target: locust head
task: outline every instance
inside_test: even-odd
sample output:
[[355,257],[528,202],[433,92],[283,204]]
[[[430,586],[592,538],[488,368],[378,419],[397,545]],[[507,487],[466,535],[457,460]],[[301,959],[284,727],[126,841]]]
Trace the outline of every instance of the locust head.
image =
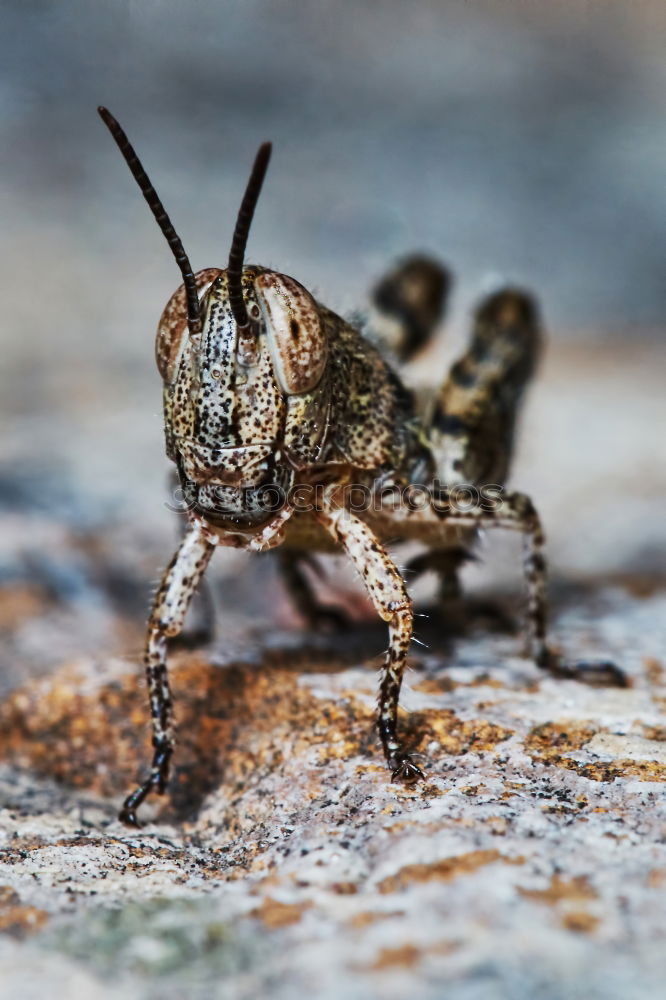
[[[217,497],[238,507],[237,490],[257,489],[269,482],[290,480],[299,455],[290,456],[293,424],[312,410],[319,418],[326,407],[327,336],[321,308],[308,291],[292,277],[243,263],[249,230],[270,157],[271,144],[263,144],[257,153],[235,225],[226,269],[211,268],[194,273],[181,241],[125,133],[105,108],[99,113],[115,139],[170,246],[184,280],[165,308],[157,331],[156,360],[164,383],[165,429],[168,455],[177,463],[182,478],[199,486],[200,494],[217,490]],[[311,419],[308,458],[320,451],[327,421]]]

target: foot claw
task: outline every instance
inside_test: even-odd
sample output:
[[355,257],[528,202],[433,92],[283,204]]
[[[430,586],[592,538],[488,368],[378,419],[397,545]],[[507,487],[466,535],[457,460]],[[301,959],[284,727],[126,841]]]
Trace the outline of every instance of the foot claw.
[[605,686],[627,688],[631,686],[630,680],[623,670],[611,661],[579,661],[572,664],[565,661],[558,654],[551,650],[547,650],[538,660],[538,665],[557,677],[576,680],[591,686]]
[[395,758],[388,763],[392,770],[392,782],[402,782],[406,784],[412,784],[425,779],[425,773],[414,761],[412,755],[405,755],[399,758]]
[[120,821],[132,827],[141,828],[136,812],[138,808],[151,792],[156,790],[158,794],[163,794],[166,789],[169,772],[169,765],[172,752],[172,747],[160,747],[155,750],[150,777],[125,799],[119,814]]
[[142,825],[138,820],[136,813],[134,809],[123,806],[118,815],[119,820],[126,825],[134,828],[141,829]]
[[631,686],[630,680],[624,671],[612,661],[579,661],[570,667],[571,675],[582,682],[594,686],[607,686],[623,688],[627,688]]

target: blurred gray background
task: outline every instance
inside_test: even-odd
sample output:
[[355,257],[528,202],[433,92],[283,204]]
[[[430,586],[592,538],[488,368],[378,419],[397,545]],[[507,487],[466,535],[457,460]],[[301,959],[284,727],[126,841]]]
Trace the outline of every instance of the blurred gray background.
[[[128,311],[125,286],[164,278],[166,293],[173,283],[173,266],[93,109],[107,103],[135,140],[198,265],[223,260],[240,191],[257,142],[273,138],[276,157],[252,238],[254,255],[297,273],[345,306],[354,305],[387,257],[419,245],[446,254],[473,288],[487,272],[505,272],[541,289],[548,313],[556,328],[584,325],[615,332],[660,323],[666,301],[663,266],[666,249],[666,122],[664,117],[666,14],[662,1],[568,0],[554,4],[524,2],[335,2],[288,0],[177,4],[171,0],[98,4],[19,2],[2,3],[4,272],[21,299],[39,277],[66,297],[58,326],[84,329],[116,307],[126,326],[144,317]],[[158,306],[144,286],[145,315],[151,324]]]
[[[138,585],[155,572],[155,551],[166,561],[175,529],[166,508],[159,382],[151,351],[156,319],[178,281],[176,266],[95,108],[103,102],[117,115],[138,149],[197,267],[224,264],[239,198],[258,142],[273,139],[274,158],[250,238],[249,258],[294,275],[340,312],[362,306],[365,292],[393,256],[418,248],[445,256],[458,276],[443,353],[459,350],[472,301],[498,275],[524,283],[541,295],[550,336],[549,357],[526,412],[515,483],[534,492],[549,526],[552,562],[568,571],[609,572],[627,566],[655,566],[666,552],[664,354],[666,226],[666,9],[662,0],[560,0],[555,4],[503,0],[336,2],[294,0],[69,2],[4,1],[0,7],[3,315],[0,350],[0,500],[6,512],[0,547],[3,580],[46,558],[61,584],[64,561],[47,520],[55,514],[73,530],[102,527],[106,544],[126,545],[128,565],[147,552]],[[411,375],[437,381],[446,359],[427,359]]]

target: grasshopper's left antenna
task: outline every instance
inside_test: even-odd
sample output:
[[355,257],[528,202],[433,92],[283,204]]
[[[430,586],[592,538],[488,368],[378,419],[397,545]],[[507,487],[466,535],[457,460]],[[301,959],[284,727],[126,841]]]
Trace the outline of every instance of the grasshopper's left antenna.
[[125,132],[112,114],[105,107],[101,106],[97,109],[100,116],[112,135],[154,216],[155,220],[168,242],[180,270],[185,287],[187,304],[188,326],[191,334],[201,333],[202,322],[196,282],[189,259],[172,223],[160,199]]
[[268,166],[272,150],[271,142],[265,142],[258,150],[239,211],[234,232],[229,256],[227,276],[229,300],[232,312],[238,328],[248,327],[249,319],[242,291],[242,273],[245,251],[250,227]]

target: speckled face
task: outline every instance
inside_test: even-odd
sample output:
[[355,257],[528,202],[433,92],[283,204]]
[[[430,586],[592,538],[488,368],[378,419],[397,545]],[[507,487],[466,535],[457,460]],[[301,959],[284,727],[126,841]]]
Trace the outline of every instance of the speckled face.
[[[225,271],[201,272],[201,286],[205,289],[202,303],[205,319],[201,335],[189,336],[183,311],[184,297],[178,292],[166,308],[158,335],[158,364],[165,381],[165,408],[168,453],[177,460],[186,478],[203,486],[250,487],[277,481],[277,467],[288,461],[293,434],[290,427],[296,414],[302,426],[303,409],[325,409],[326,340],[317,303],[295,279],[249,266],[243,272],[244,299],[251,324],[239,330],[230,309]],[[320,447],[327,422],[322,418],[307,445]]]

